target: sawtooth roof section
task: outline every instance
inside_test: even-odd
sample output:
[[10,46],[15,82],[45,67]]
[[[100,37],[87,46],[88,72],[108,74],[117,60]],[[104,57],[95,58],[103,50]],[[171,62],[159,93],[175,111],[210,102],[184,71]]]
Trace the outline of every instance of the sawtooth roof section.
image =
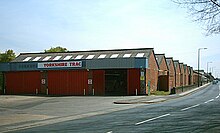
[[174,65],[176,70],[178,66],[179,68],[181,73],[181,70],[179,60],[174,60]]
[[166,57],[167,66],[168,64],[168,69],[170,69],[170,64],[173,59],[172,57],[168,57],[167,59]]
[[185,73],[188,68],[186,64],[182,65],[184,66],[184,71]]
[[166,60],[165,54],[155,54],[156,59],[159,66],[159,68],[161,64],[164,57],[166,65],[167,69],[168,69],[168,68]]
[[[99,58],[101,54],[102,55],[106,55],[101,57],[107,58],[111,58],[113,54],[114,55],[118,54],[118,56],[114,58],[130,58],[135,57],[139,58],[142,57],[149,58],[149,57],[152,51],[153,53],[153,48],[140,48],[138,49],[123,49],[105,50],[100,50],[82,51],[73,51],[65,52],[47,53],[22,53],[18,56],[11,62],[32,62],[37,60],[33,60],[38,57],[39,59],[38,62],[45,61],[52,61],[56,58],[59,60],[58,61],[62,60],[66,60],[66,59],[70,60],[74,60],[91,59],[102,59],[104,58]],[[61,56],[59,59],[56,57],[58,57]],[[40,56],[42,58],[39,58]],[[129,55],[130,53],[130,57]],[[70,57],[72,58],[69,58]]]
[[155,54],[156,59],[159,65],[162,63],[162,60],[165,55],[163,54]]
[[188,73],[191,74],[191,68],[192,67],[188,66],[187,65]]

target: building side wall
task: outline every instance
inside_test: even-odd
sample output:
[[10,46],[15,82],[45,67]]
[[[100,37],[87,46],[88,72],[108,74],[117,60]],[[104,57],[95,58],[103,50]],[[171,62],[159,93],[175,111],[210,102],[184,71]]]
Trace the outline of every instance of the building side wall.
[[176,70],[175,74],[176,78],[176,85],[174,86],[179,87],[181,86],[181,76],[180,67],[178,65],[175,70]]
[[159,67],[158,79],[158,83],[157,87],[159,91],[169,91],[169,80],[167,79],[169,79],[168,75],[169,77],[168,70],[166,62],[166,60],[167,59],[163,58]]
[[190,82],[191,84],[189,85],[193,85],[194,84],[193,73],[193,68],[190,68],[191,73],[190,74]]
[[162,75],[167,75],[167,71],[168,71],[166,62],[165,58],[163,58],[160,65],[159,66],[159,76]]
[[189,73],[188,68],[186,68],[185,73],[185,86],[188,86],[189,84]]
[[172,60],[170,64],[169,75],[169,92],[174,86],[175,88],[175,70],[173,61]]
[[184,86],[185,83],[184,78],[185,73],[184,72],[183,64],[180,65],[181,71],[180,82],[181,86]]
[[152,52],[149,58],[149,63],[148,61],[149,66],[146,70],[146,92],[148,95],[148,87],[150,88],[150,92],[155,92],[157,90],[158,76],[158,68],[156,60],[153,52]]

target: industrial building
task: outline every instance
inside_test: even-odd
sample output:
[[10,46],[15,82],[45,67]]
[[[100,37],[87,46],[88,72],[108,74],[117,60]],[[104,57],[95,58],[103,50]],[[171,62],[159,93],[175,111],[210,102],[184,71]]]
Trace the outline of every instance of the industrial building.
[[141,49],[127,49],[105,50],[82,51],[78,51],[55,53],[22,53],[11,62],[7,63],[1,63],[0,68],[4,75],[4,94],[31,94],[54,95],[146,95],[157,90],[158,73],[159,67],[156,60],[153,48],[143,48]]

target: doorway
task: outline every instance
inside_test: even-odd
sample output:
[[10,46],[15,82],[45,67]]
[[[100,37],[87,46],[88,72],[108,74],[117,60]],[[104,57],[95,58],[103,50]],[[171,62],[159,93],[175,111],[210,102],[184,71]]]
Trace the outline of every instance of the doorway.
[[127,70],[125,69],[115,69],[113,70],[105,70],[105,95],[109,95],[113,96],[120,95],[127,95]]

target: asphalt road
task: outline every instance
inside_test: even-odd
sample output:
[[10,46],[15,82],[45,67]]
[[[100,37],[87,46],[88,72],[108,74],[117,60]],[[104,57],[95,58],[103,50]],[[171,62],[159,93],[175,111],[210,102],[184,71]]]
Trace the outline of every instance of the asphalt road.
[[14,132],[19,133],[50,132],[61,132],[65,133],[69,132],[80,133],[121,133],[125,132],[128,133],[157,132],[162,133],[179,132],[188,132],[199,133],[203,132],[214,133],[220,133],[220,88],[219,84],[215,85],[211,85],[205,88],[196,92],[186,96],[161,103],[155,104],[149,104],[126,110],[114,112],[102,115],[100,115],[74,120],[48,125],[14,131]]

